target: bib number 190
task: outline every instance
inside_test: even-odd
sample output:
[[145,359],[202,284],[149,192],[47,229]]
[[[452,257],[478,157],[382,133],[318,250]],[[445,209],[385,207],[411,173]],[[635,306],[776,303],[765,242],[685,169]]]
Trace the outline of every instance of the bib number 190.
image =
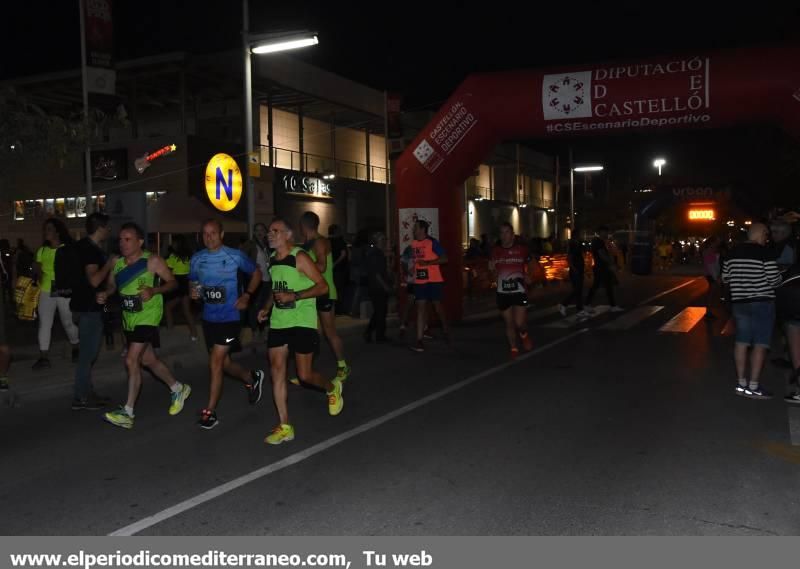
[[224,303],[226,298],[225,291],[224,287],[204,287],[204,298],[206,303],[211,304],[220,304]]

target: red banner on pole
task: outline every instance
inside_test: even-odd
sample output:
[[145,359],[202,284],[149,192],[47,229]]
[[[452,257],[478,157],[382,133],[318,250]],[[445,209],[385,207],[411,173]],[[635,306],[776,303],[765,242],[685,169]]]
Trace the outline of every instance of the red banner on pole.
[[113,33],[112,0],[86,0],[86,24],[87,66],[94,67],[111,68],[113,64]]

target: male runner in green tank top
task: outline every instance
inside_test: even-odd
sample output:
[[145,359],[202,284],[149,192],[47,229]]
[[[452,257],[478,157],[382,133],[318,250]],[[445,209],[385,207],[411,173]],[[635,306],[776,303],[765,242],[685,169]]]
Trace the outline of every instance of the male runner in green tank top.
[[154,375],[166,383],[172,392],[169,414],[174,415],[180,413],[191,391],[190,385],[178,382],[168,368],[156,355],[154,349],[160,346],[159,326],[163,313],[163,294],[174,289],[176,285],[174,277],[162,258],[143,250],[144,234],[141,228],[133,223],[126,223],[121,228],[119,240],[121,255],[109,276],[106,290],[97,294],[97,304],[104,304],[115,291],[119,291],[122,305],[123,325],[128,347],[126,362],[128,373],[128,398],[126,404],[113,411],[104,414],[104,419],[115,426],[130,429],[134,426],[134,408],[141,386],[141,366],[147,366]]
[[322,331],[335,355],[337,360],[337,368],[336,379],[344,381],[349,377],[351,370],[345,359],[343,343],[336,330],[335,321],[335,303],[338,297],[333,278],[333,263],[330,241],[319,233],[320,220],[317,214],[313,212],[305,212],[300,219],[300,228],[305,240],[303,248],[309,255],[324,278],[328,286],[328,293],[317,298],[316,305]]
[[318,345],[316,298],[328,293],[328,287],[323,277],[309,256],[293,243],[291,230],[285,221],[276,218],[270,225],[268,235],[269,243],[274,252],[270,260],[270,272],[273,289],[273,296],[259,313],[258,318],[261,323],[270,317],[268,344],[274,400],[279,416],[280,423],[264,441],[269,444],[278,444],[292,440],[294,436],[294,430],[289,420],[287,396],[286,371],[290,351],[294,352],[297,371],[301,381],[323,388],[327,392],[329,415],[339,415],[343,406],[341,379],[326,380],[317,372],[312,369],[312,356]]

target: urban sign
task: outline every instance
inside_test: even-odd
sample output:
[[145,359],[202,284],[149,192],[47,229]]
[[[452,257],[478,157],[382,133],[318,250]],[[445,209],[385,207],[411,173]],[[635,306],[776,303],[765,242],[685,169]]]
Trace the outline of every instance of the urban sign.
[[210,202],[217,209],[224,212],[232,211],[239,203],[242,193],[243,186],[241,172],[234,158],[224,153],[220,153],[213,156],[207,166],[205,174],[205,187]]
[[333,189],[331,183],[323,179],[296,174],[285,174],[282,179],[283,188],[286,193],[291,194],[310,196],[322,198],[333,198]]

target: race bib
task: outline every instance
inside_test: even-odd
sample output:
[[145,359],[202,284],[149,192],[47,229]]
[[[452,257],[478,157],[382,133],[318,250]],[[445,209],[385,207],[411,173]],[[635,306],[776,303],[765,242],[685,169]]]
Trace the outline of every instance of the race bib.
[[416,278],[419,280],[428,280],[429,274],[427,269],[417,269],[416,272]]
[[510,279],[508,280],[501,280],[501,292],[517,292],[519,289],[518,279]]
[[143,305],[141,297],[137,295],[130,296],[128,295],[121,295],[121,302],[122,310],[129,312],[141,312],[143,308]]
[[205,303],[210,304],[224,304],[226,301],[226,288],[221,286],[215,287],[203,286],[203,294]]

